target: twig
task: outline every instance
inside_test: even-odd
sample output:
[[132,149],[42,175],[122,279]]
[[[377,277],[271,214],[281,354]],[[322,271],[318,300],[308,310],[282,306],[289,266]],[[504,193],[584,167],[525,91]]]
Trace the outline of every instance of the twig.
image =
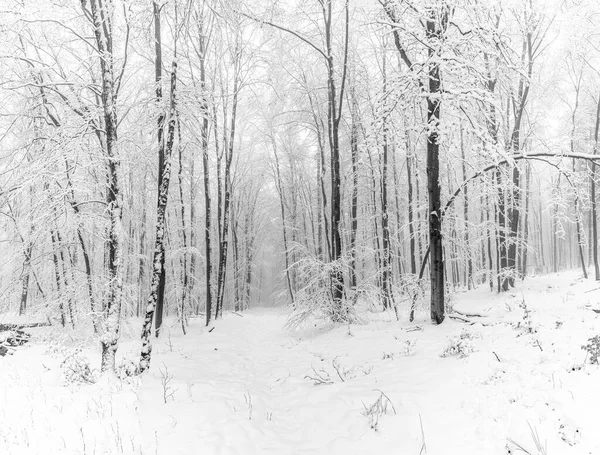
[[480,324],[484,326],[489,326],[492,324],[487,324],[482,322],[478,320],[474,321],[465,317],[457,315],[454,313],[448,315],[449,318],[461,321],[462,322],[469,323],[470,325],[479,324]]
[[342,375],[340,371],[340,367],[338,363],[337,362],[337,358],[339,357],[337,357],[332,361],[332,365],[336,372],[338,376],[341,380],[343,382],[345,382],[345,375]]
[[502,361],[500,359],[496,352],[492,351],[492,352],[495,356],[499,363],[500,362]]
[[404,329],[406,332],[423,331],[423,329],[422,327],[417,325],[417,326],[412,327]]
[[316,385],[320,385],[325,384],[323,385],[333,384],[333,382],[330,377],[328,373],[324,370],[323,369],[318,372],[313,368],[315,367],[311,367],[315,375],[315,376],[306,375],[303,379],[309,379],[313,381],[315,386]]
[[422,444],[421,449],[419,454],[422,455],[423,453],[427,453],[427,449],[426,445],[424,432],[421,414],[419,413],[420,424],[422,437]]
[[373,389],[373,391],[377,391],[378,392],[387,399],[391,406],[395,416],[397,413],[393,404],[389,397],[382,391],[379,389]]
[[455,309],[454,308],[452,312],[465,317],[476,317],[485,318],[489,316],[478,314],[461,312]]

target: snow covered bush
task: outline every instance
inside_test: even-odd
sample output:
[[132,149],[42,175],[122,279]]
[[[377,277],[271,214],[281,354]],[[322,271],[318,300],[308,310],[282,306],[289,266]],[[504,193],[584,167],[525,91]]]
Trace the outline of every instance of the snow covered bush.
[[349,269],[347,257],[333,262],[325,262],[312,256],[305,256],[293,266],[297,281],[304,284],[295,294],[292,308],[292,312],[286,323],[286,329],[295,330],[312,320],[323,320],[336,323],[359,323],[364,322],[356,310],[356,304],[359,297],[364,290],[360,289],[346,292],[341,301],[337,301],[333,298],[332,289],[333,285],[332,281],[334,276],[339,273],[346,275]]
[[133,377],[137,375],[138,371],[138,365],[134,361],[130,359],[125,359],[121,364],[117,366],[116,370],[116,374],[119,379],[124,380],[128,380]]
[[537,326],[533,322],[531,315],[531,311],[527,305],[524,297],[518,306],[523,310],[523,315],[522,320],[517,322],[515,325],[515,329],[521,329],[521,333],[517,336],[522,335],[533,334],[537,333]]
[[475,350],[472,344],[472,340],[480,337],[480,335],[468,332],[468,331],[464,329],[459,335],[449,338],[448,342],[440,356],[442,357],[457,356],[461,358],[466,358]]
[[588,352],[590,363],[598,365],[599,364],[600,350],[600,335],[596,335],[596,336],[588,339],[588,343],[580,348]]
[[95,371],[91,369],[89,361],[81,352],[80,350],[76,350],[68,355],[61,363],[62,376],[67,384],[80,383],[86,383],[88,384],[95,383],[97,379]]

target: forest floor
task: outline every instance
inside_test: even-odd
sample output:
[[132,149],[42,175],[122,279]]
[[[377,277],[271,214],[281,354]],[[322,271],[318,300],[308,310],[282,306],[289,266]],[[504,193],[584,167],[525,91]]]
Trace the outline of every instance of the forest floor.
[[[430,325],[425,314],[413,323],[395,321],[392,313],[369,313],[369,324],[346,326],[317,326],[295,332],[282,330],[287,316],[281,309],[252,309],[241,316],[227,313],[210,334],[197,319],[192,321],[185,337],[177,326],[167,328],[154,348],[151,371],[138,380],[123,382],[106,376],[94,384],[65,384],[60,363],[74,350],[75,342],[51,342],[47,333],[33,330],[34,340],[11,356],[0,357],[0,454],[209,454],[385,454],[494,455],[518,453],[517,444],[536,455],[600,454],[600,367],[588,363],[582,345],[600,332],[600,292],[597,282],[580,279],[577,272],[569,272],[528,279],[511,292],[497,295],[483,287],[473,291],[453,294],[454,308],[475,324],[449,319],[440,326]],[[121,355],[133,357],[137,344],[126,339],[121,345]],[[99,364],[98,353],[90,347],[81,352],[95,365]],[[447,347],[454,347],[458,354],[440,357]],[[138,321],[127,322],[135,328]]]

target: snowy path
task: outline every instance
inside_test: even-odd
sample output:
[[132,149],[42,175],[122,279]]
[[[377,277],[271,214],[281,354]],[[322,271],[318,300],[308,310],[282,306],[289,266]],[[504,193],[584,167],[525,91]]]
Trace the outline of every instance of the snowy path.
[[[154,453],[158,439],[158,454],[355,454],[378,453],[419,454],[425,440],[427,454],[506,454],[507,437],[533,450],[530,424],[548,444],[548,453],[573,454],[600,453],[600,439],[594,427],[600,418],[600,394],[596,385],[600,377],[595,366],[577,370],[586,356],[579,346],[600,330],[596,314],[585,307],[583,290],[592,288],[592,282],[571,286],[575,274],[538,278],[525,284],[521,292],[497,296],[484,289],[457,295],[457,308],[467,312],[480,312],[486,325],[471,325],[449,320],[439,328],[421,320],[422,331],[406,332],[410,324],[393,322],[388,314],[364,326],[342,327],[291,334],[281,330],[285,318],[278,310],[252,310],[242,317],[228,315],[211,334],[204,332],[200,324],[193,325],[184,341],[175,328],[172,337],[173,353],[164,342],[157,347],[151,378],[145,379],[140,393],[142,434],[153,441],[144,453]],[[473,341],[475,352],[465,359],[439,357],[449,337],[458,334],[464,329],[482,336]],[[376,402],[382,390],[395,407],[380,417],[375,432],[363,408]],[[174,377],[175,398],[164,406],[158,366],[164,364]],[[525,296],[537,334],[522,334],[510,324],[522,320],[521,297]],[[305,375],[315,376],[312,368],[326,371],[334,384],[315,386]],[[408,339],[416,343],[410,356],[404,352]],[[334,359],[345,380],[341,380],[332,365]]]
[[[591,337],[600,333],[600,315],[590,309],[600,309],[600,292],[594,282],[578,280],[575,272],[526,280],[515,292],[497,295],[483,289],[454,295],[455,308],[463,313],[481,314],[481,324],[469,325],[452,319],[433,327],[424,316],[414,324],[395,321],[390,313],[372,314],[368,325],[308,329],[294,334],[282,330],[286,317],[280,310],[254,309],[240,316],[228,313],[209,334],[198,319],[193,321],[186,337],[174,326],[154,346],[152,369],[142,378],[138,388],[109,383],[64,387],[60,378],[60,355],[49,355],[45,346],[32,344],[11,357],[0,358],[0,454],[136,454],[151,455],[354,454],[507,455],[507,438],[513,439],[536,455],[530,425],[547,446],[548,455],[600,454],[600,433],[596,430],[600,415],[600,368],[584,363],[585,353],[580,347]],[[467,357],[439,358],[449,339],[465,330],[473,335],[473,352]],[[384,392],[388,411],[370,419],[365,412]],[[123,340],[121,355],[136,357],[139,348],[136,342]],[[168,386],[173,395],[164,402],[162,378],[166,372],[171,379]],[[317,385],[307,377],[317,373],[331,384]],[[529,310],[531,325],[524,325],[522,300]],[[85,352],[97,364],[96,349]],[[130,321],[134,330],[138,321]],[[422,330],[411,331],[417,324]]]

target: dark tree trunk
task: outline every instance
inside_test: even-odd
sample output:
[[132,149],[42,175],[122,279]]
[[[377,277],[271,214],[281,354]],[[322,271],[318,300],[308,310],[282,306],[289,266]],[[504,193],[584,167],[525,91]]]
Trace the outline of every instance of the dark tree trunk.
[[[233,95],[231,121],[228,140],[224,147],[227,145],[225,160],[222,220],[220,220],[220,234],[219,257],[217,280],[217,299],[215,311],[215,320],[222,316],[225,288],[228,249],[229,243],[230,209],[232,194],[231,169],[234,148],[236,120],[238,94],[239,89],[238,70],[237,65],[240,63],[236,61],[235,76],[233,90]],[[240,57],[236,50],[237,58]]]
[[[160,7],[158,1],[154,0],[153,4],[155,51],[155,80],[156,100],[159,107],[159,115],[157,121],[158,153],[158,197],[160,200],[160,189],[165,166],[165,154],[164,131],[165,113],[162,104],[163,97],[162,92],[162,51],[161,30]],[[157,295],[155,321],[155,337],[159,336],[163,318],[165,285],[166,280],[165,271],[165,253],[161,255],[159,284],[157,290]],[[164,249],[164,242],[162,246]]]
[[[413,196],[412,173],[412,159],[409,148],[408,140],[407,138],[406,153],[407,185],[408,184],[407,192],[408,200],[408,216],[409,238],[410,266],[411,274],[416,274],[416,262],[415,239],[414,219],[413,208]],[[405,134],[409,134],[407,130]]]
[[[391,271],[391,253],[389,223],[388,202],[388,162],[389,158],[388,129],[388,115],[386,103],[384,102],[383,108],[382,129],[382,159],[381,168],[381,214],[382,236],[382,284],[383,304],[384,310],[393,306],[393,298],[391,286],[392,282]],[[383,97],[387,100],[387,80],[385,50],[384,48],[383,65]]]
[[[331,184],[331,262],[340,261],[342,255],[341,232],[341,184],[339,138],[339,130],[344,97],[343,93],[345,84],[348,49],[349,15],[349,8],[347,2],[345,7],[346,23],[346,33],[343,72],[338,106],[338,95],[335,82],[335,71],[332,44],[333,39],[332,24],[333,17],[332,10],[332,1],[322,3],[323,16],[325,24],[325,38],[328,79],[328,125],[330,150]],[[334,317],[342,316],[340,311],[344,292],[344,279],[342,267],[335,266],[332,272],[332,293],[334,305]]]
[[[212,234],[211,219],[212,215],[210,185],[209,150],[209,105],[207,93],[206,72],[206,49],[203,16],[197,21],[198,33],[198,42],[200,62],[200,81],[202,92],[201,106],[202,116],[201,143],[203,170],[204,196],[205,216],[204,230],[205,248],[205,286],[206,290],[205,307],[205,321],[207,326],[211,323],[212,317],[212,305],[213,301],[212,282]],[[217,132],[215,129],[215,142],[217,137]]]
[[440,120],[441,96],[440,64],[438,59],[442,40],[447,25],[449,12],[447,6],[443,6],[443,12],[432,9],[428,12],[426,27],[426,35],[430,44],[436,45],[438,49],[430,47],[428,51],[430,59],[428,67],[428,79],[427,116],[429,131],[427,139],[427,176],[429,203],[428,211],[429,225],[431,304],[431,319],[438,324],[442,323],[445,317],[445,289],[443,251],[441,224],[441,189],[439,161],[438,127]]

